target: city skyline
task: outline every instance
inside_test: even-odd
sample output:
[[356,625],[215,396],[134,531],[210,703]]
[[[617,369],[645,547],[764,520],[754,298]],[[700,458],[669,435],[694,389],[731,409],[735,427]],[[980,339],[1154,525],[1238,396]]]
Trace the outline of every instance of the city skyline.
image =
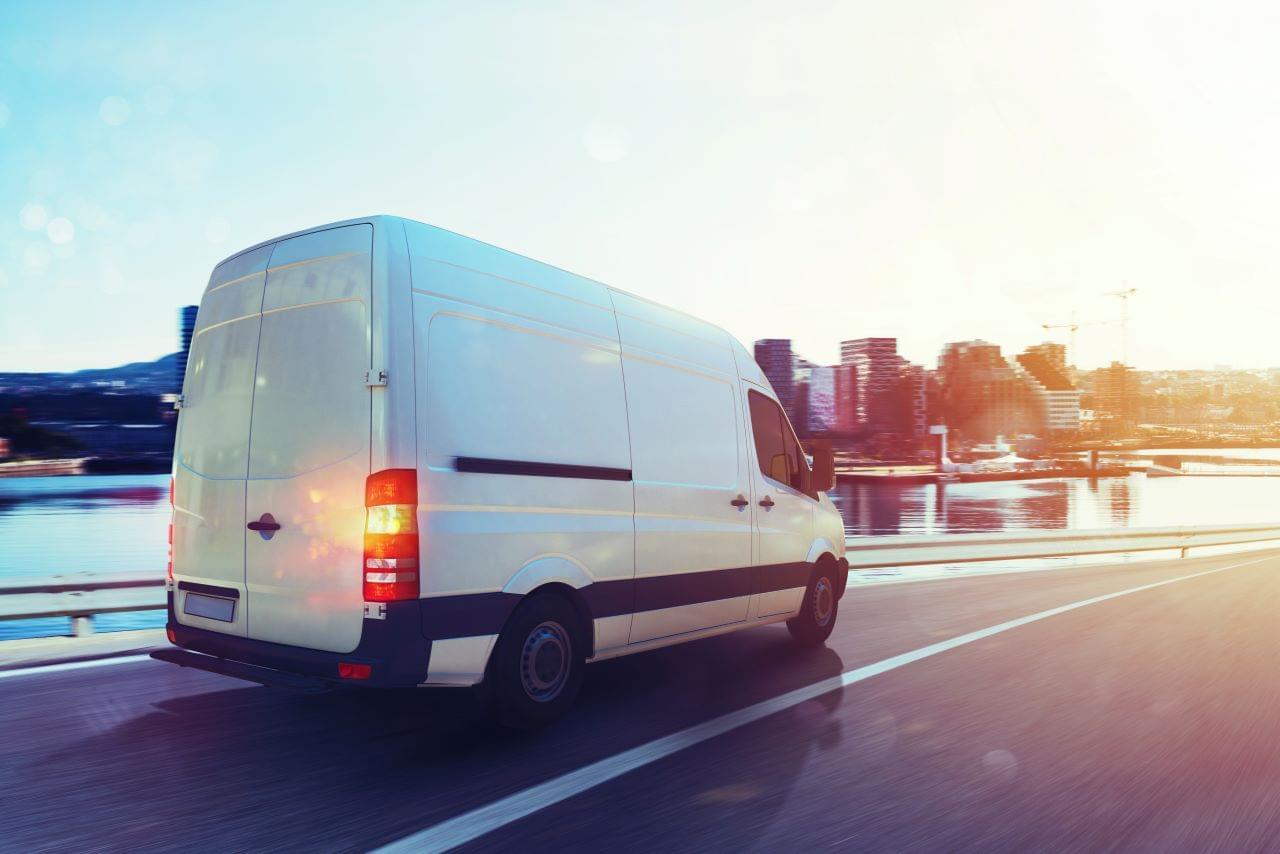
[[[190,332],[185,326],[194,322],[193,317],[186,317],[185,312],[194,312],[196,305],[178,305],[173,308],[179,319],[178,334],[167,348],[162,347],[157,355],[104,364],[88,364],[64,368],[0,369],[0,373],[68,374],[89,371],[107,370],[134,364],[158,361],[168,356],[179,355]],[[1062,347],[1066,354],[1066,364],[1083,372],[1105,369],[1116,363],[1124,364],[1117,358],[1108,363],[1091,366],[1077,365],[1072,359],[1070,345],[1043,335],[1020,348],[974,336],[953,336],[939,343],[933,358],[917,359],[900,354],[906,361],[923,367],[927,370],[935,370],[945,349],[954,344],[970,342],[982,342],[994,344],[1003,350],[1034,349],[1049,345]],[[1257,365],[1236,365],[1218,362],[1180,367],[1153,366],[1149,367],[1127,366],[1135,371],[1147,373],[1179,372],[1210,372],[1233,371],[1256,372],[1280,370],[1280,353],[1275,364]],[[840,347],[852,339],[845,337],[834,343],[835,357],[829,362],[811,360],[797,348],[794,352],[796,356],[817,366],[839,366],[841,362]],[[862,336],[868,339],[879,338],[896,341],[900,347],[902,338],[896,335]],[[776,337],[756,339],[754,344],[764,340],[784,340],[794,342],[795,338]],[[739,339],[744,346],[750,349],[753,341]],[[168,328],[172,331],[173,319],[168,317]]]
[[298,228],[379,211],[409,215],[555,264],[718,323],[744,342],[785,333],[818,362],[833,362],[842,337],[896,334],[905,357],[925,363],[955,329],[1017,349],[1041,340],[1041,326],[1079,322],[1077,362],[1087,368],[1122,358],[1116,291],[1132,287],[1129,362],[1140,368],[1276,364],[1268,320],[1279,303],[1280,261],[1270,248],[1277,182],[1269,160],[1280,139],[1273,113],[1279,27],[1252,4],[1208,8],[1096,3],[1069,8],[847,6],[790,8],[650,4],[640,11],[566,4],[449,8],[391,4],[382,15],[337,5],[316,16],[295,5],[199,7],[65,3],[12,7],[0,48],[0,370],[65,370],[153,358],[167,351],[172,308],[197,301],[213,263],[237,249]]

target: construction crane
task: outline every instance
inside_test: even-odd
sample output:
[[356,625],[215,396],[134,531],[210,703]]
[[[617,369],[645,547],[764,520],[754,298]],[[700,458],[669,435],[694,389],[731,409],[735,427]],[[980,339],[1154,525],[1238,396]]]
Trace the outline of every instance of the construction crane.
[[1128,366],[1128,301],[1136,292],[1136,288],[1129,288],[1124,290],[1109,292],[1105,295],[1119,298],[1121,302],[1121,313],[1122,363]]
[[1076,322],[1073,313],[1072,322],[1068,324],[1042,324],[1042,329],[1048,331],[1063,329],[1069,330],[1070,334],[1070,352],[1066,361],[1070,364],[1075,364],[1071,360],[1076,359],[1077,333],[1081,325]]

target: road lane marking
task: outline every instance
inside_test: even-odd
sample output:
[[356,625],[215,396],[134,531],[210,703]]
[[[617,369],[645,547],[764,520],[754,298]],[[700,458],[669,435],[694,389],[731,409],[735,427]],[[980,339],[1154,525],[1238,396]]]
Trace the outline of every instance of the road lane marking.
[[152,660],[148,654],[139,654],[87,660],[7,670],[0,670],[0,679],[98,667]]
[[424,829],[380,848],[379,852],[432,852],[449,850],[673,754],[818,697],[924,659],[1039,621],[1105,601],[1277,558],[1270,556],[1155,582],[1074,602],[977,630],[873,663],[702,723],[604,759]]

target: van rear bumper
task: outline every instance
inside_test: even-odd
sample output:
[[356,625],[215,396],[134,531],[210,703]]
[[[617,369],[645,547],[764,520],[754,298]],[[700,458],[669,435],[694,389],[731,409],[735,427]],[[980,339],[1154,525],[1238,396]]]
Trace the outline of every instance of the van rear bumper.
[[332,683],[318,677],[295,674],[178,648],[165,648],[151,652],[150,657],[157,660],[253,682],[267,686],[282,687],[307,693],[323,692],[332,687]]
[[[301,682],[311,680],[370,687],[416,687],[427,680],[432,642],[423,636],[419,603],[415,601],[387,603],[386,618],[381,620],[365,620],[360,641],[355,650],[347,653],[336,653],[250,639],[182,625],[175,619],[173,593],[169,593],[167,629],[176,647],[222,660],[223,664],[187,659],[176,661],[169,657],[156,656],[162,660],[267,684],[293,685],[289,676],[307,677],[295,686],[305,688]],[[339,679],[339,663],[370,665],[370,677],[362,680]],[[282,676],[273,680],[271,672],[276,670]]]

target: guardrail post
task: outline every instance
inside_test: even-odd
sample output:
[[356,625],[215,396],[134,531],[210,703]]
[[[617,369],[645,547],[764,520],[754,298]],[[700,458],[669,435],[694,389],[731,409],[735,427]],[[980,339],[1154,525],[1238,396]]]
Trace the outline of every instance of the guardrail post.
[[91,615],[73,615],[71,618],[71,629],[73,637],[82,637],[94,634],[93,620],[93,616]]

